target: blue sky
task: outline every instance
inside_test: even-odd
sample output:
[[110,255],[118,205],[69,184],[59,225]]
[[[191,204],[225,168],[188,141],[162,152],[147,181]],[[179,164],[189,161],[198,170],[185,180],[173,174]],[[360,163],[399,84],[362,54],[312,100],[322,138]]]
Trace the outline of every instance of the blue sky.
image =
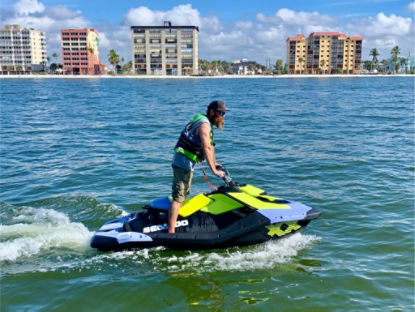
[[129,26],[134,25],[161,25],[164,20],[171,20],[174,25],[199,25],[199,57],[210,60],[219,59],[230,61],[245,58],[264,64],[268,57],[273,63],[278,58],[285,60],[285,41],[287,37],[302,33],[306,35],[313,31],[337,31],[350,35],[360,35],[364,37],[364,59],[369,59],[369,50],[376,47],[381,54],[380,58],[389,58],[391,47],[398,45],[401,49],[401,56],[415,55],[414,21],[415,1],[391,0],[346,0],[294,1],[246,0],[238,1],[200,0],[186,1],[170,0],[156,1],[141,0],[97,1],[75,0],[3,0],[0,5],[0,26],[12,23],[45,31],[47,35],[48,53],[60,52],[59,30],[63,28],[75,28],[92,27],[98,30],[100,38],[100,48],[101,60],[105,63],[108,50],[113,48],[126,60],[131,60],[131,51]]

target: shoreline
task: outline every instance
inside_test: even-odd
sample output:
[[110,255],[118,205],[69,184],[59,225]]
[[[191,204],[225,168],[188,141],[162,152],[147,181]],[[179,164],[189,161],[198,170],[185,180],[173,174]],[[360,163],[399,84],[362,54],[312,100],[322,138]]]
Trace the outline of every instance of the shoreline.
[[398,74],[394,75],[380,74],[371,75],[365,74],[353,74],[343,75],[339,74],[329,75],[313,75],[309,74],[305,75],[255,75],[233,75],[211,76],[168,76],[150,75],[152,76],[124,75],[115,76],[109,75],[46,75],[33,74],[29,75],[0,75],[0,79],[71,79],[258,79],[262,78],[262,79],[307,78],[345,78],[368,77],[415,77],[413,74]]

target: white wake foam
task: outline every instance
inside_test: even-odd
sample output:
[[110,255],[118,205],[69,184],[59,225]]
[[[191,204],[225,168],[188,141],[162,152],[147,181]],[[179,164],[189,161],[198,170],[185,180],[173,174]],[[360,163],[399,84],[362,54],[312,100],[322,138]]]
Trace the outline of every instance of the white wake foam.
[[29,257],[60,248],[82,252],[88,250],[88,244],[93,233],[88,230],[82,223],[71,222],[66,214],[50,209],[25,207],[21,214],[17,215],[12,218],[13,222],[20,222],[12,225],[0,225],[0,261],[15,261],[20,258],[25,257]]
[[215,252],[206,254],[196,253],[191,253],[183,257],[170,257],[168,260],[169,269],[180,271],[189,269],[202,267],[209,271],[242,271],[262,269],[268,269],[278,265],[290,262],[293,257],[297,256],[300,251],[310,246],[315,242],[321,239],[317,237],[298,233],[280,240],[267,242],[250,248],[246,248],[229,251],[225,253],[217,253]]
[[276,266],[290,262],[301,251],[309,247],[320,240],[320,238],[312,235],[305,235],[298,233],[280,240],[267,242],[259,245],[242,248],[236,248],[214,252],[200,252],[190,251],[182,256],[178,256],[170,251],[166,252],[164,248],[148,249],[133,251],[127,251],[99,254],[84,263],[90,265],[106,266],[110,263],[114,263],[121,264],[120,260],[128,260],[137,265],[146,265],[152,267],[156,271],[180,272],[185,271],[210,272],[217,271],[245,271],[263,269],[269,269]]

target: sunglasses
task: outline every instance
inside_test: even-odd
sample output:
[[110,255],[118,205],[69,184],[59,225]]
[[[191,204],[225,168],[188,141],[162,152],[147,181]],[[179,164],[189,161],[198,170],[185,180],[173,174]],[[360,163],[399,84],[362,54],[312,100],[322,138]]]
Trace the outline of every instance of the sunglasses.
[[216,111],[215,112],[219,114],[217,115],[224,116],[225,116],[226,112],[227,111]]

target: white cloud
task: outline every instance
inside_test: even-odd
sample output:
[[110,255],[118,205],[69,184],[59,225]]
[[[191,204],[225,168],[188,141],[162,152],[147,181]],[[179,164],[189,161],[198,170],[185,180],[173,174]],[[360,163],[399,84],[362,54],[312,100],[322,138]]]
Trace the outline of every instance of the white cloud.
[[410,2],[407,7],[407,8],[410,12],[415,13],[415,1],[411,2]]
[[2,16],[1,24],[17,24],[24,28],[33,28],[37,30],[46,32],[47,50],[47,54],[50,55],[56,53],[60,54],[61,49],[60,36],[60,30],[67,28],[91,28],[93,24],[84,17],[81,11],[73,11],[64,6],[50,7],[46,7],[42,2],[35,0],[20,0],[13,5],[13,11],[8,12]]
[[288,9],[282,8],[276,12],[275,16],[281,19],[285,25],[310,25],[314,26],[319,25],[327,25],[335,23],[334,19],[326,15],[319,14],[318,12],[311,12],[313,13],[305,12],[297,12]]
[[142,6],[142,7],[130,9],[123,19],[123,24],[130,26],[141,26],[145,25],[152,26],[158,26],[162,25],[164,21],[170,21],[176,25],[190,25],[199,26],[201,22],[199,12],[195,9],[192,8],[191,4],[184,5],[179,5],[168,11],[153,11],[146,7]]
[[383,13],[378,13],[375,17],[371,17],[355,20],[347,25],[346,29],[350,32],[364,37],[363,45],[364,51],[363,58],[368,57],[369,51],[373,48],[377,48],[381,55],[381,58],[388,58],[390,55],[390,50],[397,45],[401,48],[401,55],[407,57],[409,52],[413,55],[414,51],[415,41],[414,27],[412,19],[399,16],[392,14],[388,16]]
[[40,13],[44,11],[45,9],[45,5],[44,7],[43,3],[39,2],[36,0],[21,0],[19,1],[13,5],[14,12],[18,15],[28,15],[34,13]]
[[335,24],[335,20],[327,15],[322,15],[315,11],[310,13],[311,12],[304,12],[302,11],[298,12],[285,8],[281,8],[272,16],[266,16],[262,13],[258,13],[256,17],[257,21],[264,23],[276,24],[280,25],[283,24],[286,26],[311,26],[328,25]]
[[108,39],[106,33],[102,32],[100,32],[98,36],[99,40],[99,47],[102,48],[109,48],[111,47],[111,43]]
[[243,21],[239,21],[235,23],[235,28],[240,29],[251,29],[253,27],[253,23],[248,21],[248,22]]
[[47,16],[41,16],[37,17],[33,16],[23,16],[17,15],[17,16],[9,18],[6,22],[5,24],[14,24],[22,26],[20,27],[33,28],[40,31],[48,31],[53,29],[52,25],[53,26],[55,22],[53,19]]
[[393,14],[388,17],[384,13],[380,13],[374,18],[369,18],[366,22],[367,32],[377,36],[387,35],[402,36],[409,34],[411,28],[412,22],[411,18],[406,18],[398,16]]
[[208,33],[217,33],[224,30],[223,24],[220,21],[216,16],[211,16],[213,17],[201,17],[201,22],[200,27],[201,31]]

